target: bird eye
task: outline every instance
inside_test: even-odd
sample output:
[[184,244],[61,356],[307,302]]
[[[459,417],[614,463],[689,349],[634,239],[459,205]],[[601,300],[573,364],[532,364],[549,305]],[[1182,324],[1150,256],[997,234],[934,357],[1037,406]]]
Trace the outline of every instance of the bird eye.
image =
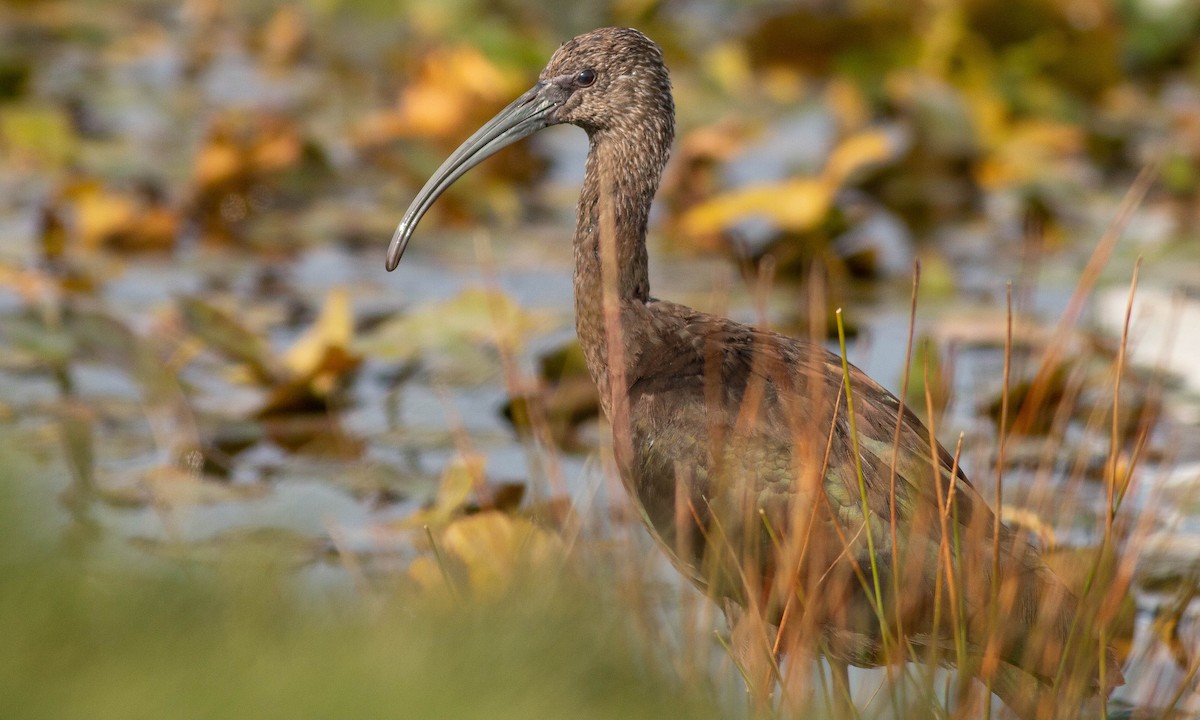
[[596,78],[596,72],[592,69],[589,68],[582,71],[577,74],[575,81],[578,87],[587,87],[593,84]]

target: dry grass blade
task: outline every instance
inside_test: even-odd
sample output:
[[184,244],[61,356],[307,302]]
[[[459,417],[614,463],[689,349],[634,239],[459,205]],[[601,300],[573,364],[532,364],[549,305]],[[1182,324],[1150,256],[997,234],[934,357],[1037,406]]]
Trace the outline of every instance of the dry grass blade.
[[[1083,309],[1085,300],[1093,289],[1125,229],[1158,175],[1159,162],[1154,162],[1143,168],[1121,201],[1115,216],[1102,236],[1087,263],[1060,319],[1055,332],[1055,337],[1065,337],[1066,332],[1076,323]],[[1049,384],[1050,377],[1059,365],[1065,346],[1061,343],[1048,343],[1041,358],[1038,371],[1031,385],[1029,394],[1017,413],[1015,424],[1021,426],[1028,424],[1041,412]]]

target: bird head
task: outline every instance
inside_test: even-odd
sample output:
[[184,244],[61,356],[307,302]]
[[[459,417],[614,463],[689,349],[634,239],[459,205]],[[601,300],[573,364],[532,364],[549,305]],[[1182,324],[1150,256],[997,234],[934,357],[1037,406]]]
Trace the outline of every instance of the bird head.
[[396,230],[389,246],[386,265],[388,271],[395,269],[420,219],[445,190],[471,169],[501,149],[551,125],[569,123],[584,128],[594,139],[607,133],[640,130],[643,137],[669,147],[673,133],[673,109],[669,79],[660,48],[640,31],[628,28],[602,28],[577,37],[562,45],[555,53],[535,84],[475,132],[437,169],[413,201]]

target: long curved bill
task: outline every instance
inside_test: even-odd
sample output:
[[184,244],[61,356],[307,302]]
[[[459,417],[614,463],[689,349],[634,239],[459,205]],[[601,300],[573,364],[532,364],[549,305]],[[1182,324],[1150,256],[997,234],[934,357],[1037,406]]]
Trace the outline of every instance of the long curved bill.
[[542,96],[543,84],[539,83],[515,100],[468,138],[436,171],[414,199],[394,233],[388,249],[386,267],[389,272],[396,268],[419,221],[440,195],[458,179],[481,162],[503,148],[548,126],[547,114],[559,103],[555,99]]

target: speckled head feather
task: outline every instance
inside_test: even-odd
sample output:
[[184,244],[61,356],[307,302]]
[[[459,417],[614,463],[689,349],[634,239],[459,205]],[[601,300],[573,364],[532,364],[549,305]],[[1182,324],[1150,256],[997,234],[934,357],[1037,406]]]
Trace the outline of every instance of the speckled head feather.
[[636,123],[652,122],[656,131],[665,130],[667,124],[673,126],[674,110],[669,76],[660,47],[637,29],[608,26],[579,36],[564,44],[556,51],[539,77],[540,83],[557,85],[568,91],[564,104],[552,114],[552,122],[575,124],[591,132],[617,126],[629,128]]

